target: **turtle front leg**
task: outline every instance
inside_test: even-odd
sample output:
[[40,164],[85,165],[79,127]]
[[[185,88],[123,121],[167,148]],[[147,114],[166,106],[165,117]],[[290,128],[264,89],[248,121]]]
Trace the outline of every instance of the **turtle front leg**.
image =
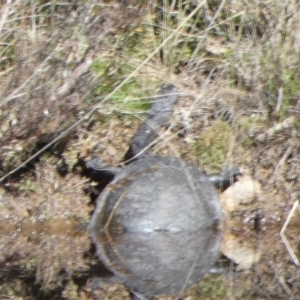
[[102,161],[101,158],[97,157],[95,157],[85,162],[85,165],[87,169],[91,172],[91,177],[97,177],[108,182],[112,181],[112,180],[114,177],[120,170],[119,168],[110,166],[104,166]]
[[241,170],[237,167],[227,167],[220,173],[216,173],[208,174],[206,175],[209,180],[215,187],[219,189],[224,190],[234,183],[236,180],[236,178],[237,176],[242,174]]

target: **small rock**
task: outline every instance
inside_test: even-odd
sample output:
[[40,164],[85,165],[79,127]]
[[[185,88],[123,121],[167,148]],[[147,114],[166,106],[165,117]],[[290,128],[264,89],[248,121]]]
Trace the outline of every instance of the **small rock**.
[[244,205],[253,202],[255,198],[261,195],[261,187],[260,183],[252,178],[248,175],[244,175],[239,177],[237,182],[236,182],[222,193],[220,196],[220,200],[225,211],[231,212],[243,208]]
[[254,248],[251,244],[247,242],[238,240],[238,237],[233,235],[229,235],[224,238],[224,239],[221,246],[221,252],[230,259],[237,264],[238,264],[237,269],[237,271],[244,270],[251,268],[253,264],[258,262],[260,260],[261,254],[258,250]]

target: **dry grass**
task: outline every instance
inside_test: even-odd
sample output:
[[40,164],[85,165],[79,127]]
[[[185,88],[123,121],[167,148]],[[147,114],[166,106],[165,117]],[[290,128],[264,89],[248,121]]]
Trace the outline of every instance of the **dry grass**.
[[[299,62],[300,36],[300,8],[297,0],[256,2],[252,1],[109,1],[36,1],[5,1],[0,6],[0,176],[4,183],[0,196],[0,217],[13,225],[27,218],[64,218],[64,212],[87,220],[90,209],[87,200],[80,210],[81,202],[71,203],[76,193],[81,194],[77,199],[87,199],[80,185],[83,179],[72,172],[79,156],[86,158],[99,154],[107,164],[117,164],[123,157],[125,150],[141,119],[154,90],[163,82],[172,82],[180,88],[181,97],[167,131],[152,151],[164,154],[177,155],[207,170],[218,170],[227,165],[241,166],[263,185],[262,199],[258,199],[255,208],[267,220],[259,226],[267,228],[268,235],[258,237],[267,244],[278,243],[271,254],[264,250],[260,266],[245,275],[254,280],[227,282],[228,299],[265,299],[271,297],[296,299],[300,288],[295,279],[297,272],[286,250],[280,246],[278,225],[285,219],[297,198],[300,179],[300,131],[298,116],[300,112],[300,66]],[[37,280],[46,285],[53,284],[62,267],[49,268],[54,260],[65,267],[68,263],[55,252],[56,246],[49,239],[35,255],[43,261],[43,251],[50,251],[52,256],[41,264],[35,263],[38,271]],[[89,291],[74,291],[71,278],[64,294],[89,299]],[[45,145],[49,150],[39,163],[30,157]],[[24,173],[4,176],[28,159]],[[250,208],[234,218],[244,221],[255,213]],[[67,178],[60,177],[55,169],[66,162]],[[26,292],[10,287],[2,293],[26,296]],[[19,242],[13,246],[6,242],[8,251],[21,252],[23,243]],[[299,242],[295,240],[292,246],[299,260]],[[191,299],[201,298],[201,291],[197,289]],[[218,124],[220,117],[227,122],[221,129]],[[287,239],[297,236],[287,228]],[[69,275],[78,270],[72,265],[68,268]],[[25,243],[29,250],[37,246]],[[61,254],[65,243],[60,241],[56,243],[62,247]],[[27,258],[27,251],[20,256]],[[2,262],[8,258],[3,254]]]

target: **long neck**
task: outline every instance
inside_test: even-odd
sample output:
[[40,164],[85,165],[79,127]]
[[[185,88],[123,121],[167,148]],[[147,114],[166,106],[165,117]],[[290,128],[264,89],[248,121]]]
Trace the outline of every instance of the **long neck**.
[[163,85],[160,90],[158,94],[153,98],[151,106],[147,114],[144,122],[140,126],[132,141],[128,151],[124,157],[125,161],[131,159],[137,155],[157,138],[160,130],[166,123],[172,115],[174,106],[178,99],[177,89],[174,85],[168,84],[170,85]]

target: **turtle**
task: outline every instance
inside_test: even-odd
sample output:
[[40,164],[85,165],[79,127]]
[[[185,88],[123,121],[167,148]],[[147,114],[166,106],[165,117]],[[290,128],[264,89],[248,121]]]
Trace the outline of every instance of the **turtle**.
[[[153,295],[166,292],[175,292],[183,286],[184,278],[172,285],[169,279],[164,284],[162,278],[168,268],[162,264],[169,257],[173,262],[170,270],[178,270],[174,274],[175,278],[179,277],[178,272],[188,273],[183,266],[185,250],[179,254],[180,259],[173,253],[179,244],[182,251],[189,244],[193,244],[201,258],[199,263],[193,266],[202,276],[217,257],[219,251],[211,251],[215,244],[219,245],[219,235],[216,230],[221,219],[222,213],[217,188],[231,184],[232,179],[241,173],[238,167],[228,168],[222,173],[216,173],[207,175],[194,166],[177,157],[154,155],[150,154],[148,150],[154,140],[159,136],[159,132],[165,125],[171,116],[179,95],[177,87],[172,84],[164,84],[153,98],[145,119],[134,136],[124,158],[126,165],[122,168],[115,168],[104,166],[99,158],[95,158],[87,162],[87,166],[103,176],[108,176],[111,180],[96,200],[96,207],[87,229],[97,246],[99,256],[106,266],[133,290],[140,293]],[[188,256],[188,267],[193,263],[193,255]],[[200,236],[200,244],[193,242],[196,238]],[[205,263],[207,267],[203,267],[203,258],[206,254]]]

